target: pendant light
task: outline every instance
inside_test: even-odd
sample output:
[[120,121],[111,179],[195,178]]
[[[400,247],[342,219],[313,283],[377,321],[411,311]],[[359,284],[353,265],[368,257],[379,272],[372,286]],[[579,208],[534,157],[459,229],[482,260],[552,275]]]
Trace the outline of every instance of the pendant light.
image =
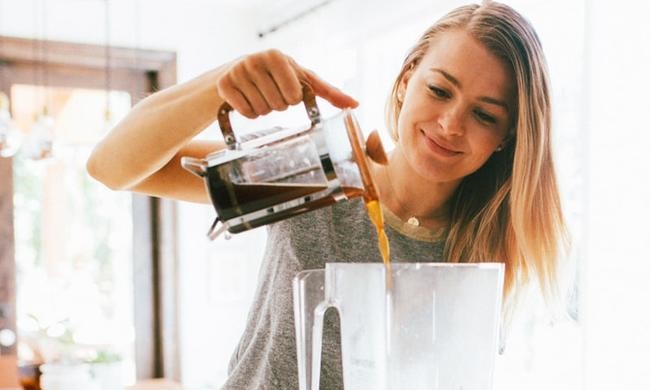
[[104,0],[104,10],[105,44],[105,95],[104,124],[104,131],[105,133],[111,130],[114,125],[114,116],[112,111],[111,100],[111,58],[110,35],[110,8],[109,0]]
[[[44,160],[53,156],[54,133],[54,118],[49,114],[48,103],[47,89],[49,81],[47,64],[48,56],[48,48],[45,41],[46,35],[46,15],[45,0],[35,1],[35,20],[38,20],[38,3],[40,3],[42,29],[39,41],[40,73],[41,79],[39,85],[41,89],[41,102],[42,108],[35,116],[35,121],[28,135],[25,145],[25,153],[27,157],[33,160]],[[36,54],[35,45],[34,46],[34,54]]]
[[0,91],[0,157],[8,158],[13,156],[19,150],[22,140],[22,133],[18,127],[17,127],[12,119],[10,111],[9,100],[6,94]]

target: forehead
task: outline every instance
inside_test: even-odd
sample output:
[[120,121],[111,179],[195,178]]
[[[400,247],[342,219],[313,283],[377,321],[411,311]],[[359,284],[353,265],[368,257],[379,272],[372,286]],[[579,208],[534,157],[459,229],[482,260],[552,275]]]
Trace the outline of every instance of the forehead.
[[453,30],[441,33],[433,40],[427,52],[419,63],[417,71],[423,73],[430,73],[432,68],[442,69],[457,79],[464,90],[481,94],[487,94],[499,98],[506,98],[511,96],[513,88],[513,77],[509,67],[499,58],[493,54],[480,42],[463,30]]

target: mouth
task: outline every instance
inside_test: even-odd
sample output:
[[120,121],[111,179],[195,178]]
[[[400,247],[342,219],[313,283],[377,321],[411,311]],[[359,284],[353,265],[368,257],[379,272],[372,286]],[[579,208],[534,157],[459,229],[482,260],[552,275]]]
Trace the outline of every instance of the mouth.
[[462,154],[462,152],[458,150],[454,149],[454,147],[445,143],[445,142],[435,138],[426,135],[426,133],[422,130],[420,130],[421,134],[424,136],[425,142],[428,148],[436,154],[445,157],[453,157]]

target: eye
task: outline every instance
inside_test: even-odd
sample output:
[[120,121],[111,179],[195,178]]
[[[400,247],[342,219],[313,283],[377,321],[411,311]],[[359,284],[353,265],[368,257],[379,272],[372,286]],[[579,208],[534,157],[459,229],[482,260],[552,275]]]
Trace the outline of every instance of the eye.
[[446,99],[451,97],[451,96],[446,90],[442,89],[430,84],[429,86],[428,84],[428,89],[435,94],[437,98]]
[[476,117],[481,121],[490,124],[496,124],[497,121],[495,117],[484,112],[480,110],[476,110],[475,113]]

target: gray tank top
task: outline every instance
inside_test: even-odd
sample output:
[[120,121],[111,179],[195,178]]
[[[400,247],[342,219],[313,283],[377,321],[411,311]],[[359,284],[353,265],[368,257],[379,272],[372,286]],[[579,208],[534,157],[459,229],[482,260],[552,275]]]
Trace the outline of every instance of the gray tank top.
[[[259,280],[253,303],[248,315],[246,328],[229,364],[229,376],[222,389],[298,389],[298,378],[292,294],[292,281],[295,275],[302,270],[324,268],[326,262],[381,262],[375,229],[368,217],[363,200],[355,199],[311,212],[271,225],[268,229],[268,239],[259,275]],[[390,244],[392,262],[443,262],[444,230],[435,232],[424,228],[404,224],[385,208],[386,231]],[[337,315],[328,313],[325,319],[321,376],[321,389],[342,389],[339,331]]]

